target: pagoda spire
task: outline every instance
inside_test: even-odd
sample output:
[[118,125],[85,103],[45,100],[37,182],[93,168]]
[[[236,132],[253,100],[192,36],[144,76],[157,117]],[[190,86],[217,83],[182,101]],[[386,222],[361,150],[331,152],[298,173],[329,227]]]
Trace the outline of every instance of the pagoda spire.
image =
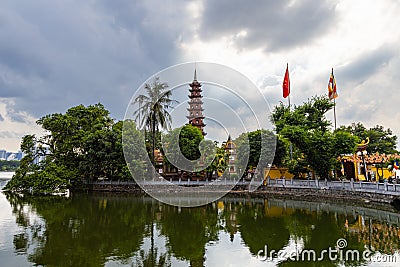
[[205,117],[204,117],[203,113],[204,109],[202,107],[203,102],[202,101],[202,97],[201,93],[202,91],[201,86],[202,86],[197,80],[197,70],[195,66],[194,74],[194,78],[193,82],[188,86],[192,87],[189,89],[190,95],[188,96],[190,100],[189,99],[188,105],[189,103],[188,114],[187,119],[188,117],[189,122],[187,123],[196,127],[202,132],[203,136],[207,135],[204,131],[204,127],[206,126],[203,121]]

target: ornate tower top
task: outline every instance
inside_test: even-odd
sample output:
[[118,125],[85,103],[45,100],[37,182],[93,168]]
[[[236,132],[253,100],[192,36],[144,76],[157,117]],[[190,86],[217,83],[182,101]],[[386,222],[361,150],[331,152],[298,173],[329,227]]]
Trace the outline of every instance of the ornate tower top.
[[201,93],[202,91],[201,86],[202,86],[197,80],[197,72],[195,68],[194,75],[194,79],[190,85],[189,83],[190,89],[189,88],[190,95],[188,96],[190,100],[189,100],[188,104],[189,103],[188,113],[189,113],[187,117],[189,121],[189,125],[190,124],[196,127],[201,130],[201,131],[204,137],[207,134],[204,132],[204,128],[206,125],[203,121],[205,117],[204,117],[203,113],[204,109],[202,107],[203,102],[201,101],[202,97]]
[[237,151],[235,143],[232,140],[230,135],[229,133],[228,139],[226,143],[224,148],[225,152],[229,155],[228,162],[228,169],[230,174],[234,174],[237,173],[237,168],[236,164],[237,158]]

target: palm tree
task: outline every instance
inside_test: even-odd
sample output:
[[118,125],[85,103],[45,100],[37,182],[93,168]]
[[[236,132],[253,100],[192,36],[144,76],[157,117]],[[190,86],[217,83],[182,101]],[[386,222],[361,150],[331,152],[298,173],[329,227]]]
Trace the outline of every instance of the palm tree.
[[133,102],[139,104],[139,108],[134,112],[134,116],[136,116],[136,119],[140,128],[144,128],[150,130],[152,137],[152,159],[153,165],[155,162],[155,145],[157,133],[159,132],[159,127],[169,130],[171,127],[171,116],[167,110],[172,107],[179,102],[171,99],[172,94],[172,90],[167,90],[169,84],[165,83],[161,83],[159,80],[159,77],[155,77],[151,84],[145,84],[144,88],[147,94],[145,95],[139,95]]

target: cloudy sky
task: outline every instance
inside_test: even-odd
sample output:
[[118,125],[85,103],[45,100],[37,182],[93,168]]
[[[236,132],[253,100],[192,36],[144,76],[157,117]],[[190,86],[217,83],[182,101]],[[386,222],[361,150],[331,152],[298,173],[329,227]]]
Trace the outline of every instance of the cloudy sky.
[[399,83],[400,55],[400,1],[355,1],[351,0],[325,1],[298,0],[284,1],[265,0],[251,1],[229,0],[165,1],[157,0],[135,1],[130,0],[68,1],[39,0],[35,1],[2,0],[0,4],[0,149],[18,150],[20,139],[26,133],[41,133],[35,125],[36,119],[48,113],[63,112],[70,107],[80,104],[103,103],[115,119],[123,118],[129,99],[137,88],[151,75],[171,65],[191,61],[208,61],[226,65],[239,71],[250,78],[259,88],[272,106],[283,100],[281,85],[287,61],[289,65],[292,91],[291,102],[299,105],[310,96],[326,94],[330,70],[334,68],[338,86],[337,117],[339,125],[361,121],[368,127],[380,124],[400,135]]

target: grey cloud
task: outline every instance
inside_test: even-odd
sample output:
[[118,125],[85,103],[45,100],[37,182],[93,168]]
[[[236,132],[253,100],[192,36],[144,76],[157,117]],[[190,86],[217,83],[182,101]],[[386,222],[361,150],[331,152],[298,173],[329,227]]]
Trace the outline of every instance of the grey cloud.
[[[204,12],[200,32],[203,39],[217,38],[224,36],[230,36],[238,48],[244,47],[249,48],[263,48],[269,51],[279,50],[303,45],[310,42],[315,37],[328,33],[330,28],[334,27],[336,18],[335,9],[335,5],[330,1],[314,1],[310,0],[300,1],[286,1],[264,0],[251,1],[239,0],[226,0],[218,1],[206,0],[204,4]],[[235,36],[241,31],[247,31],[247,36]]]
[[374,50],[360,55],[359,57],[349,64],[337,70],[337,77],[340,77],[343,81],[348,82],[353,82],[362,83],[366,80],[383,66],[389,62],[393,57],[398,56],[394,48],[386,46],[384,46]]
[[[115,1],[105,0],[98,2],[72,1],[59,3],[49,0],[39,2],[27,2],[3,1],[0,13],[0,39],[5,41],[0,42],[0,97],[15,99],[16,109],[26,111],[37,117],[48,113],[61,112],[74,105],[102,102],[111,112],[114,117],[122,118],[129,99],[137,87],[152,74],[167,66],[177,63],[179,53],[176,40],[185,30],[183,21],[187,19],[188,14],[183,10],[184,6],[173,0],[163,9],[153,7],[164,5],[155,1]],[[12,115],[14,120],[22,121],[24,118],[18,113]]]
[[358,103],[354,104],[350,103],[346,103],[346,105],[342,105],[337,107],[338,121],[339,125],[343,125],[346,124],[342,122],[359,122],[357,121],[367,122],[371,121],[371,114],[377,112],[378,108],[376,105],[367,103],[366,101],[367,104]]
[[[339,97],[337,102],[337,113],[339,118],[348,124],[352,122],[360,121],[367,125],[374,125],[379,124],[392,129],[397,130],[396,134],[399,135],[399,129],[395,120],[397,103],[397,91],[395,85],[400,83],[399,77],[395,75],[400,67],[400,59],[397,55],[393,55],[393,49],[387,47],[383,50],[382,48],[360,56],[354,63],[338,70],[336,77],[341,80],[343,80],[343,84],[339,87]],[[360,66],[361,70],[357,71],[356,66]],[[372,75],[379,71],[381,75]]]
[[3,121],[4,121],[4,117],[0,114],[0,122]]
[[22,138],[20,137],[24,135],[13,131],[0,131],[0,138]]
[[282,83],[281,78],[282,77],[272,76],[267,76],[262,80],[262,84],[259,86],[263,88],[269,86],[275,86],[281,83]]
[[7,116],[11,121],[16,122],[25,123],[29,123],[29,121],[28,117],[26,113],[21,111],[17,111],[9,108],[7,111]]

